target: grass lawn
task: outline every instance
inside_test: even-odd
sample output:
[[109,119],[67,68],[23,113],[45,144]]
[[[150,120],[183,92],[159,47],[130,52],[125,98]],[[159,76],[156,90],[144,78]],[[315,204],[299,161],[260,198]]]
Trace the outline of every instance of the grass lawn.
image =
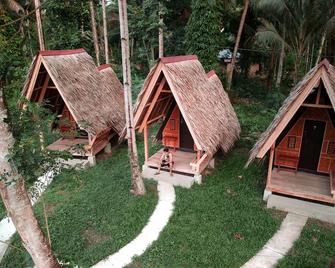
[[175,211],[168,225],[163,231],[158,241],[142,256],[137,258],[130,267],[239,267],[259,250],[274,233],[280,225],[282,218],[282,214],[266,209],[262,201],[262,179],[264,175],[264,169],[254,166],[247,170],[243,169],[246,160],[247,151],[243,149],[236,149],[223,160],[218,160],[215,172],[205,178],[204,184],[200,186],[194,186],[191,190],[179,188],[176,189],[177,196]]
[[[266,163],[262,165],[254,164],[248,169],[243,168],[247,160],[250,147],[273,118],[274,112],[259,103],[235,105],[242,128],[241,138],[234,150],[227,155],[218,154],[215,170],[205,176],[203,185],[195,185],[190,189],[176,188],[176,197],[175,210],[168,224],[156,242],[141,256],[137,257],[130,267],[239,267],[259,251],[278,229],[285,214],[277,211],[267,209],[262,199],[266,172]],[[134,197],[129,193],[130,177],[126,146],[121,146],[115,150],[112,158],[99,162],[96,167],[77,172],[66,171],[57,176],[44,196],[48,211],[53,250],[60,259],[86,267],[93,264],[116,251],[139,234],[152,212],[157,201],[156,186],[153,182],[147,184],[148,195],[144,197]],[[288,257],[279,263],[279,267],[326,267],[334,253],[335,243],[335,233],[334,226],[310,220]],[[11,248],[0,267],[25,267],[32,264],[28,255]],[[138,146],[141,162],[143,162],[143,142],[139,139]],[[43,220],[40,201],[35,208],[42,224]],[[152,143],[150,153],[154,152],[159,146]],[[158,126],[151,128],[150,136],[154,135]],[[22,248],[16,235],[14,245]]]
[[291,267],[304,268],[311,268],[320,267],[328,268],[331,262],[335,257],[335,225],[325,223],[315,220],[309,219],[301,234],[300,238],[298,239],[289,253],[283,260],[281,260],[277,267],[280,268],[287,268]]
[[[148,195],[141,197],[135,197],[130,194],[130,172],[126,146],[123,145],[113,151],[113,157],[98,163],[95,167],[80,171],[64,171],[56,177],[44,195],[48,217],[53,251],[60,260],[73,263],[85,267],[92,265],[118,250],[138,235],[147,222],[157,202],[156,183],[147,184]],[[22,267],[33,266],[29,255],[14,249],[9,249],[0,267]],[[43,226],[44,220],[42,216],[42,203],[38,202],[35,208],[39,221]],[[22,248],[17,234],[13,242],[15,246]]]

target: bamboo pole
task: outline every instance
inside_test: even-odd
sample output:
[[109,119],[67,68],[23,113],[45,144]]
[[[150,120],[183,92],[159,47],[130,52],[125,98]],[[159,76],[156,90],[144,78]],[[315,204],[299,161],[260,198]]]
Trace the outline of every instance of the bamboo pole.
[[120,33],[121,37],[122,64],[123,70],[124,97],[125,101],[125,106],[126,122],[127,132],[128,150],[130,158],[131,169],[132,173],[132,187],[131,192],[136,195],[145,195],[145,189],[143,181],[140,172],[139,167],[134,124],[132,103],[131,84],[131,77],[129,47],[128,18],[127,20],[127,5],[126,0],[118,0],[119,8]]

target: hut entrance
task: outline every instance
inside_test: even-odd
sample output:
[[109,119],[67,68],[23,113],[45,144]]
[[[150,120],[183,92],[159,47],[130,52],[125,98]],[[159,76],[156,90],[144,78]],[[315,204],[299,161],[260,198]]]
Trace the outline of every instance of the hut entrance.
[[309,120],[305,120],[301,150],[299,160],[299,169],[311,171],[316,172],[318,167],[320,156],[323,139],[326,125],[326,123],[321,121]]
[[184,119],[182,115],[180,115],[180,147],[182,150],[189,151],[194,151],[194,142],[189,130]]

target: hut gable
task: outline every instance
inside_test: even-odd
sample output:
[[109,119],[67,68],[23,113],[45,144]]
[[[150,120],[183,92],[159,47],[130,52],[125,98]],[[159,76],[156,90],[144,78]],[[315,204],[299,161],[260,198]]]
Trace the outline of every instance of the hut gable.
[[165,79],[172,94],[175,102],[178,106],[181,113],[185,121],[197,148],[206,152],[212,156],[220,147],[226,152],[230,149],[238,138],[240,133],[240,126],[237,117],[227,94],[224,90],[220,80],[214,72],[207,74],[196,56],[179,56],[175,57],[164,57],[152,68],[145,81],[142,89],[138,97],[135,107],[135,127],[139,128],[148,109],[146,105],[151,101],[157,90],[159,82]]
[[51,51],[41,51],[36,57],[29,72],[27,80],[24,87],[23,92],[27,99],[32,99],[33,93],[36,88],[36,83],[41,73],[46,72],[52,82],[80,128],[92,135],[96,135],[104,130],[111,128],[119,135],[125,125],[124,108],[124,102],[122,92],[122,86],[116,75],[110,66],[106,65],[97,68],[91,56],[83,49],[75,50]]
[[[334,111],[335,109],[335,68],[326,60],[324,60],[308,72],[305,76],[293,89],[285,101],[272,122],[264,133],[263,132],[260,138],[256,143],[250,152],[250,156],[246,165],[248,165],[256,158],[263,158],[291,120],[309,96],[315,92],[315,88],[322,82],[326,91]],[[313,108],[313,105],[309,106]]]

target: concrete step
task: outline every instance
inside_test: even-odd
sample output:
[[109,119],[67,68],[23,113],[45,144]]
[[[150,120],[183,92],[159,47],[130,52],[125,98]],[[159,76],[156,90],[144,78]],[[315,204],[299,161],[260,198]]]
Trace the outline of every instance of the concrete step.
[[[155,169],[149,167],[143,166],[142,171],[142,177],[148,179],[152,179],[156,181],[161,181],[169,183],[175,186],[180,186],[186,188],[191,188],[191,187],[196,180],[196,178],[192,176],[188,176],[180,174],[173,173],[173,176],[170,176],[169,172],[163,171],[159,172],[161,173],[157,175],[154,174],[158,171]],[[201,177],[200,180],[201,182]]]
[[335,207],[303,200],[278,195],[274,194],[270,194],[267,204],[267,208],[272,208],[305,216],[327,222],[335,224]]

